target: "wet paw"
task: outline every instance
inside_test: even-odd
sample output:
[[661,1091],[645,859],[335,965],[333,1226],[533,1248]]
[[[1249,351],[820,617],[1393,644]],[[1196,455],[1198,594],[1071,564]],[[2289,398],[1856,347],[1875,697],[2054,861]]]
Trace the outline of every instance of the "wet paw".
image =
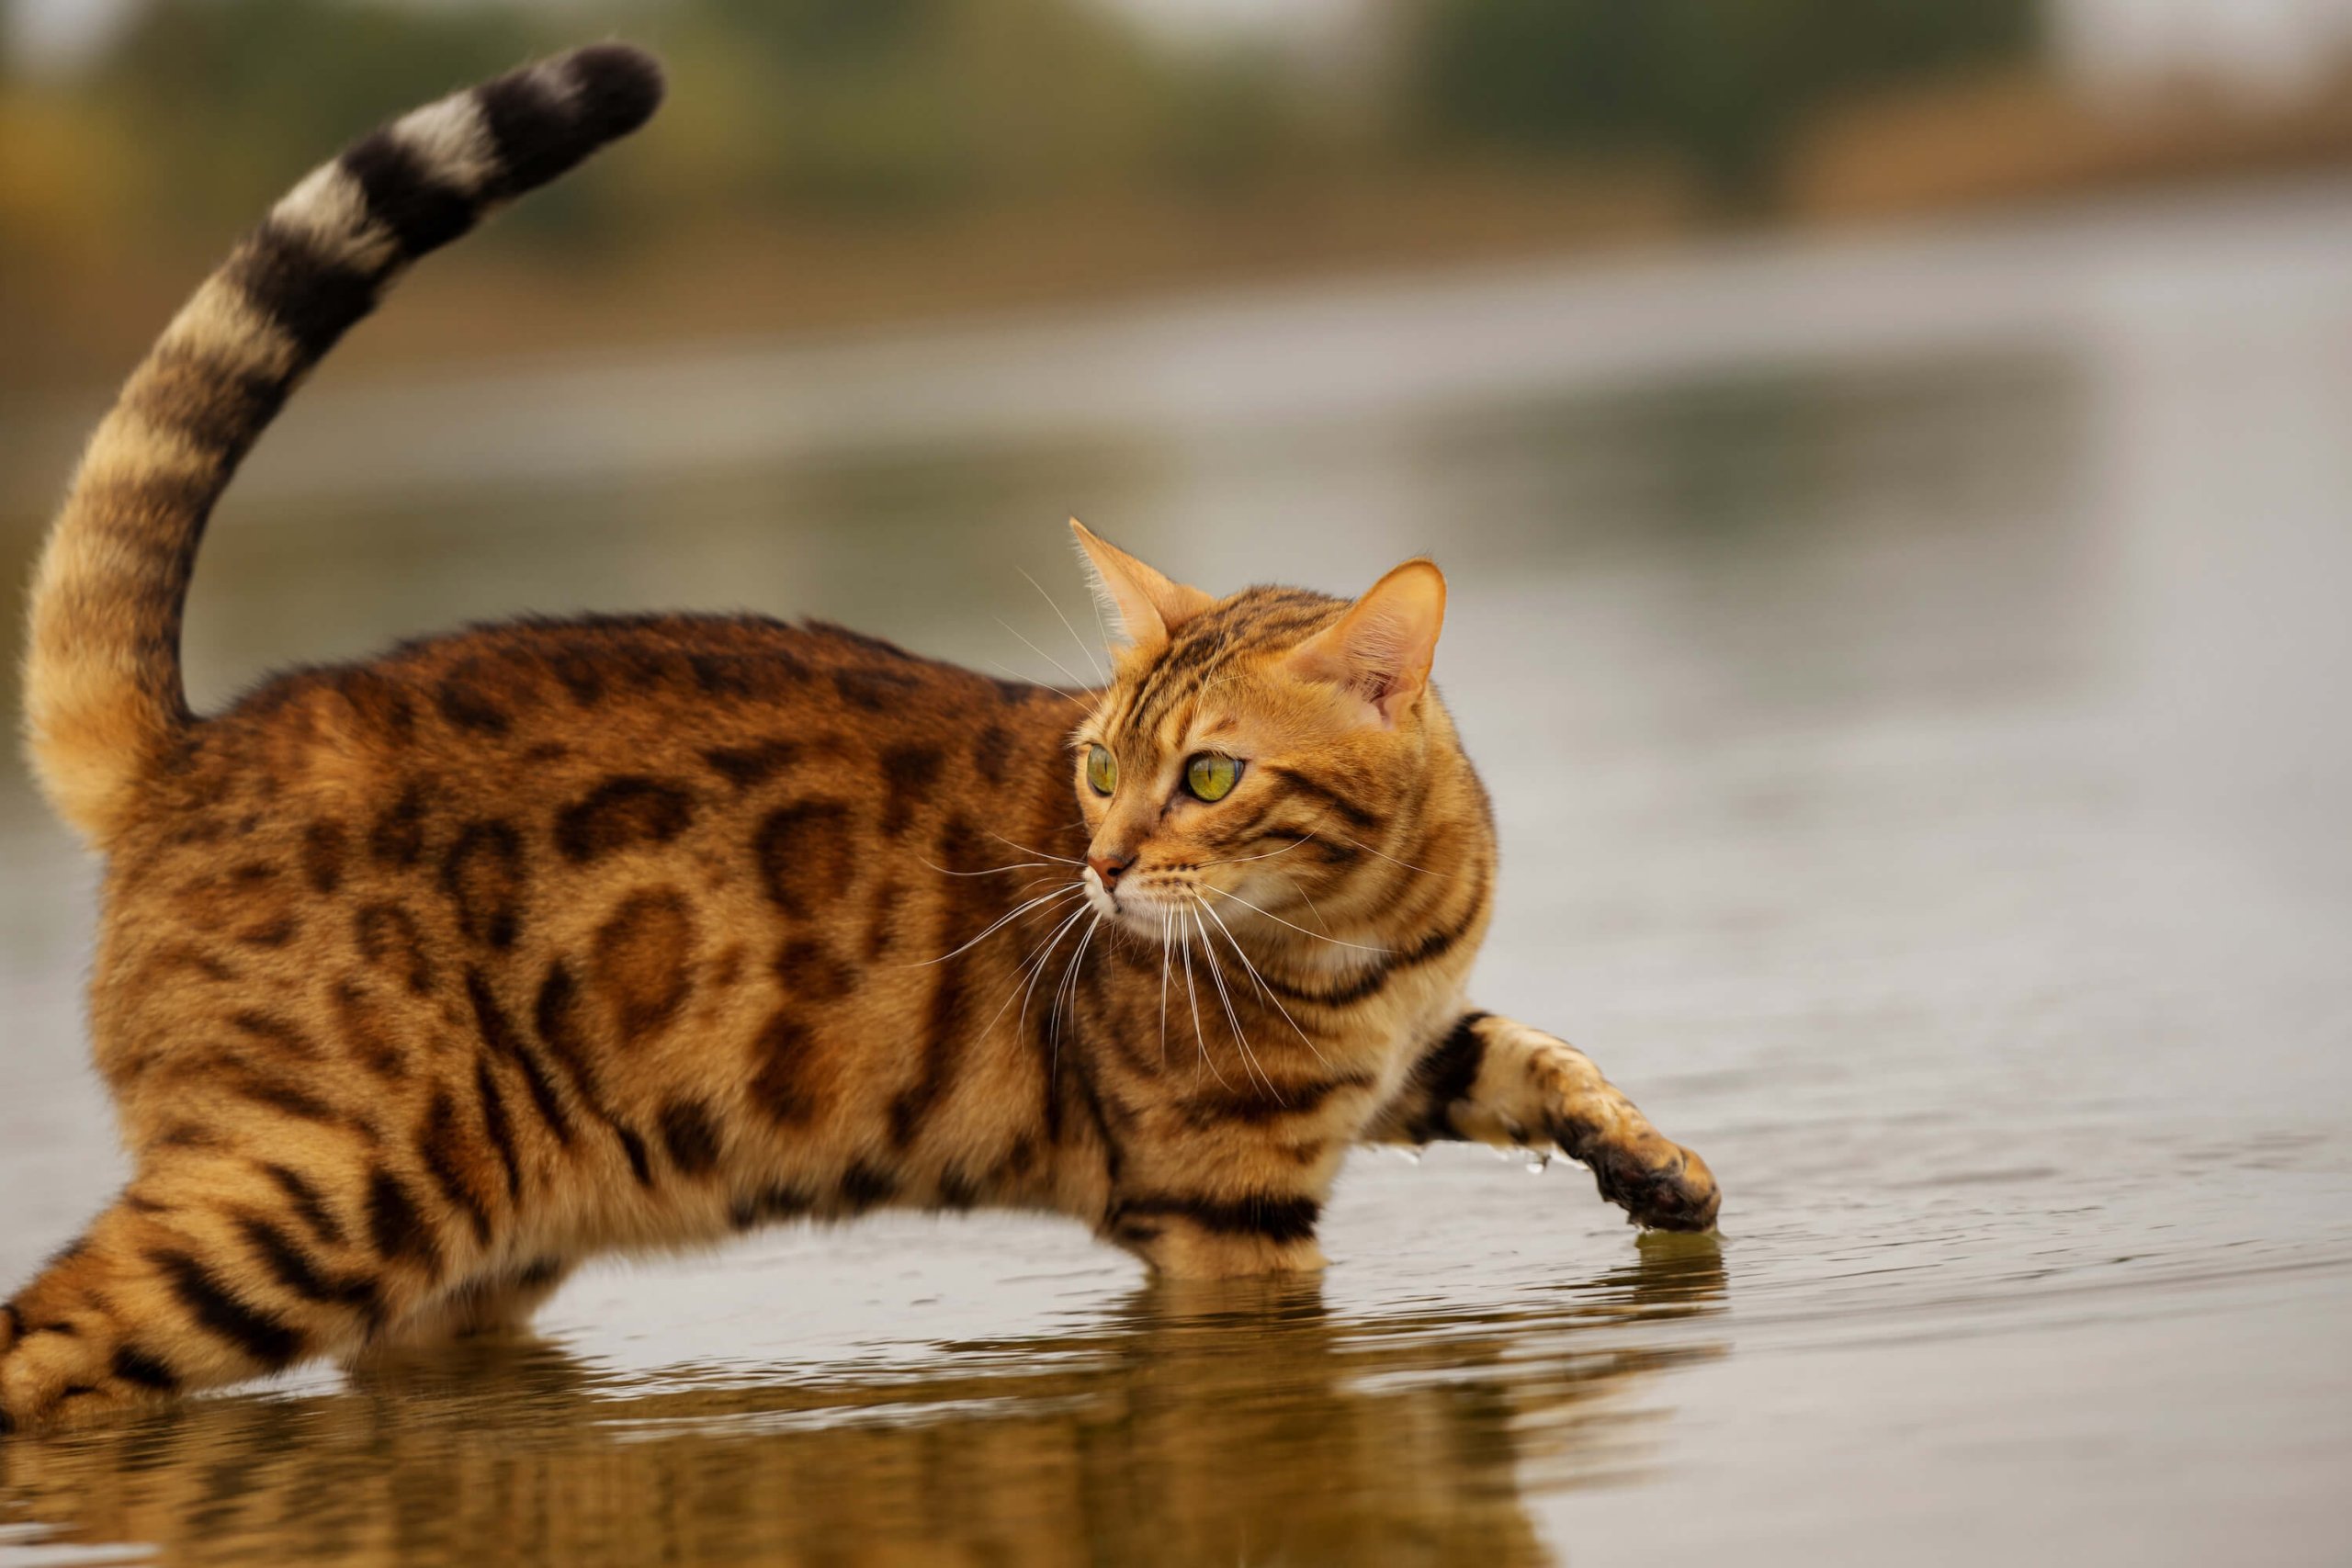
[[1601,1196],[1628,1211],[1629,1222],[1654,1229],[1697,1233],[1713,1227],[1721,1204],[1721,1191],[1706,1163],[1697,1153],[1655,1135],[1627,1145],[1587,1145],[1576,1154],[1592,1171]]

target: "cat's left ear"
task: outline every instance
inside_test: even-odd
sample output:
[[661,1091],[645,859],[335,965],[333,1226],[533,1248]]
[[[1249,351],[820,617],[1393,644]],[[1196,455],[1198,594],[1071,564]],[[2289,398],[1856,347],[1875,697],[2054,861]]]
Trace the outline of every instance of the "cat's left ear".
[[1426,687],[1444,614],[1446,585],[1441,570],[1428,558],[1416,558],[1393,569],[1355,603],[1338,623],[1310,638],[1289,655],[1290,669],[1306,678],[1342,685],[1364,700],[1385,724],[1392,727]]
[[1200,590],[1175,582],[1137,558],[1102,539],[1073,516],[1069,525],[1091,568],[1096,589],[1116,611],[1128,641],[1145,651],[1163,647],[1175,630],[1215,603],[1214,598]]

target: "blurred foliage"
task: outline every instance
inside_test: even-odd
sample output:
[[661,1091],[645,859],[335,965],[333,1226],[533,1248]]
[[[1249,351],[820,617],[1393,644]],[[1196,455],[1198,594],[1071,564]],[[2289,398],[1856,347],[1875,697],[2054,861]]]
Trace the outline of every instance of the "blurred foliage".
[[1841,96],[1898,82],[2023,59],[2039,44],[2039,0],[1422,0],[1407,50],[1408,75],[1422,124],[1441,140],[1538,151],[1601,152],[1668,147],[1693,161],[1725,198],[1748,205],[1767,195],[1792,138],[1807,119]]
[[[1261,48],[1165,47],[1100,0],[579,0],[565,6],[377,0],[146,0],[96,60],[69,80],[28,82],[0,56],[1,223],[62,243],[60,207],[126,214],[149,231],[240,221],[282,186],[298,166],[368,120],[561,44],[611,31],[651,40],[694,89],[680,98],[654,172],[532,207],[536,225],[571,230],[705,208],[885,210],[1105,188],[1232,189],[1310,167],[1496,149],[1542,156],[1670,152],[1695,162],[1728,195],[1760,189],[1792,129],[1830,96],[1891,78],[2018,55],[2034,46],[2033,0],[1396,0],[1367,5],[1357,80],[1335,92],[1327,63]],[[1385,99],[1372,115],[1330,113],[1335,98]]]
[[659,51],[679,86],[655,135],[588,181],[564,182],[502,223],[488,247],[514,260],[503,297],[477,278],[478,322],[496,326],[527,317],[537,279],[610,280],[611,315],[663,333],[1076,298],[1089,288],[1161,286],[1380,260],[1426,261],[1657,232],[1801,195],[1802,138],[1842,104],[2032,56],[2039,0],[1362,0],[1349,28],[1307,45],[1279,30],[1174,38],[1150,30],[1114,0],[121,0],[126,15],[89,57],[41,66],[0,52],[0,371],[52,377],[119,361],[164,300],[308,166],[365,126],[461,85],[590,38],[625,36]]

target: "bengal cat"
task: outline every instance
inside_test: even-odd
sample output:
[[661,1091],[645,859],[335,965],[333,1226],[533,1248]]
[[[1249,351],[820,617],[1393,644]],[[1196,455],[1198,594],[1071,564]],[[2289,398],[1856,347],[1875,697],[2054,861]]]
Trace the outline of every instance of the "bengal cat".
[[1075,529],[1126,637],[1105,690],[1072,693],[978,675],[832,626],[688,615],[518,621],[408,645],[371,662],[284,674],[213,717],[189,711],[178,638],[196,543],[233,468],[296,384],[411,262],[649,118],[662,87],[646,55],[606,44],[525,69],[393,121],[297,185],[175,318],[95,434],[37,572],[28,670],[29,751],[51,800],[106,858],[91,1027],[136,1172],[115,1203],[0,1312],[0,1423],[82,1416],[341,1354],[520,1322],[585,1256],[701,1242],[781,1219],[988,1205],[1064,1212],[1172,1276],[1315,1269],[1317,1215],[1348,1145],[1361,1140],[1555,1142],[1643,1225],[1704,1230],[1719,1207],[1713,1179],[1557,1038],[1464,1006],[1464,979],[1487,923],[1497,852],[1486,795],[1428,679],[1445,596],[1434,565],[1408,561],[1354,602],[1267,587],[1214,599]]

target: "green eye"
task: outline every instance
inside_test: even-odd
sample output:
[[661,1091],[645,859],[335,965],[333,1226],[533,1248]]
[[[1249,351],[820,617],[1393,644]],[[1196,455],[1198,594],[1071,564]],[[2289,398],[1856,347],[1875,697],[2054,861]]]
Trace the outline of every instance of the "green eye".
[[1096,744],[1091,747],[1086,762],[1086,776],[1089,784],[1097,795],[1107,796],[1113,794],[1117,781],[1117,765],[1113,754],[1103,745]]
[[1208,802],[1219,801],[1230,793],[1241,774],[1243,764],[1235,758],[1215,753],[1200,753],[1186,762],[1184,779],[1186,789],[1198,799]]

